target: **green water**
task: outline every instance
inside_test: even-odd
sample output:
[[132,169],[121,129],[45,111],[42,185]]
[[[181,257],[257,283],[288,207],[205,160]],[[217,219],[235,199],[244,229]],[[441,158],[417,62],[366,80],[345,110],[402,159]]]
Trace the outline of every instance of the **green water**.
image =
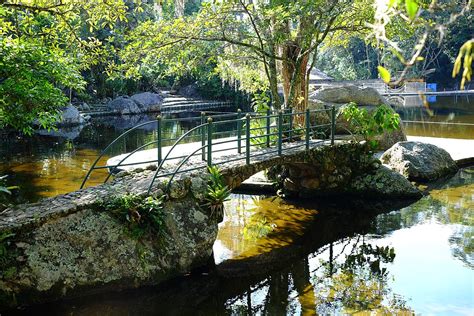
[[25,315],[253,315],[413,315],[472,315],[474,302],[474,168],[464,168],[448,181],[436,184],[427,196],[410,205],[406,202],[332,201],[316,200],[301,202],[284,201],[276,197],[234,195],[225,207],[225,220],[220,225],[219,234],[214,246],[215,265],[181,278],[170,281],[160,286],[117,293],[108,293],[19,310],[10,313]]

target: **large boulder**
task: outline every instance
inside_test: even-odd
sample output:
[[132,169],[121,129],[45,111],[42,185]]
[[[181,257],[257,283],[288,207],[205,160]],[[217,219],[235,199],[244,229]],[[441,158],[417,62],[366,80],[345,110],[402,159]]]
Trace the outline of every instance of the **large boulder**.
[[144,93],[139,93],[132,96],[131,97],[132,100],[137,103],[137,104],[142,112],[157,112],[161,110],[161,106],[164,98],[159,94],[150,92],[142,92]]
[[404,141],[394,145],[383,154],[381,158],[382,162],[398,172],[410,180],[423,181],[432,181],[445,176],[455,173],[458,169],[455,162],[447,151],[434,145],[420,142],[408,141]]
[[421,192],[412,184],[408,180],[398,173],[384,166],[381,166],[371,173],[365,174],[357,177],[353,179],[346,189],[350,193],[364,196],[389,197],[394,198],[392,197],[410,198],[421,197]]
[[83,124],[86,122],[84,118],[81,115],[78,109],[72,105],[68,105],[62,109],[61,117],[61,121],[59,122],[58,122],[57,126],[62,127],[71,126],[75,126]]
[[[34,204],[24,204],[5,210],[0,216],[0,249],[4,249],[0,262],[0,312],[8,307],[37,303],[69,297],[156,284],[173,277],[190,273],[194,268],[206,266],[212,258],[212,248],[218,232],[217,220],[211,209],[198,203],[197,196],[202,197],[206,194],[208,178],[207,174],[193,174],[193,182],[175,179],[174,184],[184,188],[184,193],[177,199],[170,196],[163,206],[164,217],[161,223],[153,223],[160,226],[158,232],[145,230],[140,233],[129,225],[124,214],[108,210],[107,203],[115,196],[124,196],[129,193],[144,194],[153,173],[147,172],[124,174],[113,182],[46,199]],[[159,180],[154,194],[161,196],[167,183]]]
[[329,87],[325,87],[316,91],[312,96],[313,100],[314,99],[320,100],[324,102],[335,103],[345,103],[354,102],[360,105],[369,105],[376,106],[387,103],[385,99],[380,95],[376,89],[368,87],[360,87],[353,85],[342,85],[344,86]]
[[135,101],[127,96],[121,96],[114,99],[107,104],[108,109],[114,112],[122,114],[132,114],[141,113],[142,111],[141,109]]

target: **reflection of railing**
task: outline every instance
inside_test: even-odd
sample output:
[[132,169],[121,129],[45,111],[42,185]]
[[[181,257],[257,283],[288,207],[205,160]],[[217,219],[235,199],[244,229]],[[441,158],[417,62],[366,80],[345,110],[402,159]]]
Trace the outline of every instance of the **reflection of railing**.
[[[246,164],[250,164],[251,158],[272,153],[281,155],[283,151],[304,145],[309,150],[311,140],[318,136],[324,135],[323,141],[330,134],[331,144],[334,144],[335,118],[335,106],[326,109],[316,110],[307,110],[303,112],[295,112],[291,110],[274,112],[269,111],[265,114],[257,113],[248,113],[244,115],[241,111],[217,115],[207,116],[203,113],[199,119],[201,124],[192,128],[180,136],[174,139],[166,139],[162,137],[163,121],[160,116],[155,120],[140,124],[122,134],[106,147],[95,161],[82,182],[81,189],[85,185],[92,172],[98,169],[109,169],[112,173],[121,167],[156,163],[158,166],[149,185],[148,192],[150,192],[156,179],[162,177],[170,177],[168,187],[175,175],[229,162],[244,160]],[[100,160],[114,144],[123,139],[133,131],[148,124],[156,124],[156,140],[145,143],[131,152],[124,155],[117,164],[101,166],[97,165]],[[145,161],[127,162],[128,159],[141,150],[156,143],[157,158]],[[181,155],[179,146],[189,143],[190,139],[195,141],[196,137],[201,139],[196,148],[192,148],[190,153],[186,155]],[[320,112],[328,114],[327,123],[312,125],[311,116]],[[213,161],[218,153],[235,151],[234,157],[223,161]],[[192,157],[200,157],[200,160],[207,163],[182,169]],[[172,171],[164,168],[165,164],[177,159],[181,159]],[[236,126],[234,131],[216,131],[216,127],[221,126]],[[175,141],[171,147],[166,148],[167,152],[164,157],[162,143],[166,141]],[[252,147],[264,147],[269,149],[262,152],[252,152]],[[283,143],[290,143],[295,140],[301,140],[293,146],[283,146]],[[234,133],[232,137],[223,138],[222,135],[228,135]],[[104,182],[111,178],[109,173]],[[177,153],[177,157],[172,155]]]

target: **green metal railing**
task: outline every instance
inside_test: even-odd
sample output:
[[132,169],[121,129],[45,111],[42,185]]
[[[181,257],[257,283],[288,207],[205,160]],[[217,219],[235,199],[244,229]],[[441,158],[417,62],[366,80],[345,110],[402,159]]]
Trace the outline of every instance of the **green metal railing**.
[[[286,150],[302,146],[308,149],[312,145],[327,141],[334,145],[336,121],[335,107],[326,109],[314,110],[307,110],[303,112],[296,112],[291,109],[275,112],[269,110],[265,113],[245,113],[239,112],[210,115],[203,113],[198,117],[182,119],[164,119],[160,116],[155,120],[140,124],[125,132],[118,137],[106,147],[95,161],[81,184],[82,189],[94,170],[103,169],[110,170],[104,181],[108,181],[113,173],[120,171],[120,167],[149,164],[155,164],[157,167],[148,188],[149,195],[157,178],[169,177],[168,188],[177,174],[203,169],[208,166],[243,160],[247,165],[251,163],[252,158],[271,153],[281,155]],[[99,161],[109,152],[112,147],[136,130],[148,124],[156,124],[156,139],[139,146],[132,151],[124,155],[117,164],[111,165],[98,166]],[[177,138],[163,138],[163,125],[165,121],[195,120],[200,124],[190,129]],[[138,152],[156,143],[156,159],[144,161],[127,162],[128,159]],[[326,112],[330,123],[317,124],[313,125],[311,115],[319,112]],[[191,149],[189,153],[183,154],[181,145],[191,142],[200,145],[196,148]],[[228,154],[223,161],[214,161],[222,151]],[[197,159],[199,163],[186,167],[186,163],[193,159]],[[163,143],[172,141],[173,145],[164,147]],[[255,148],[268,148],[263,151],[251,150]],[[168,163],[178,160],[172,167]],[[163,157],[163,147],[168,150]],[[230,126],[235,129],[225,130]],[[294,144],[289,146],[283,143]]]

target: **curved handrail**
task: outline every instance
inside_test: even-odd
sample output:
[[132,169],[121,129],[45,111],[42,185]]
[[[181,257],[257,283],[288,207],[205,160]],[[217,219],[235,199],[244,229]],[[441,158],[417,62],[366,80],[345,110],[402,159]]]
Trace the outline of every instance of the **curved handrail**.
[[[137,148],[131,152],[126,155],[116,166],[110,166],[114,168],[114,169],[119,167],[122,163],[132,155],[138,151],[150,145],[155,144],[156,144],[156,140],[152,141],[151,141]],[[106,183],[112,174],[109,170],[109,173],[105,180],[104,179],[104,183]],[[158,161],[157,159],[156,161]]]
[[159,171],[160,171],[166,160],[175,147],[187,136],[191,133],[198,129],[203,127],[209,125],[209,123],[205,123],[200,125],[199,125],[189,130],[177,139],[168,152],[162,160],[160,164],[158,166],[154,174],[148,189],[148,195],[150,191],[151,193],[151,189],[157,176]]
[[80,189],[82,189],[84,186],[93,170],[95,170],[95,167],[100,159],[102,158],[109,148],[115,144],[120,139],[124,136],[137,129],[138,128],[151,123],[156,123],[159,121],[157,120],[153,120],[151,121],[145,122],[135,126],[132,128],[126,131],[120,135],[113,141],[103,150],[102,150],[100,154],[94,162],[85,177],[81,185]]
[[[172,175],[171,176],[168,181],[167,188],[168,193],[171,186],[171,183],[175,176],[178,172],[181,167],[193,156],[199,151],[206,147],[208,145],[204,145],[197,149],[182,160],[179,165],[175,168]],[[151,190],[151,185],[148,190],[147,195],[149,195]]]

